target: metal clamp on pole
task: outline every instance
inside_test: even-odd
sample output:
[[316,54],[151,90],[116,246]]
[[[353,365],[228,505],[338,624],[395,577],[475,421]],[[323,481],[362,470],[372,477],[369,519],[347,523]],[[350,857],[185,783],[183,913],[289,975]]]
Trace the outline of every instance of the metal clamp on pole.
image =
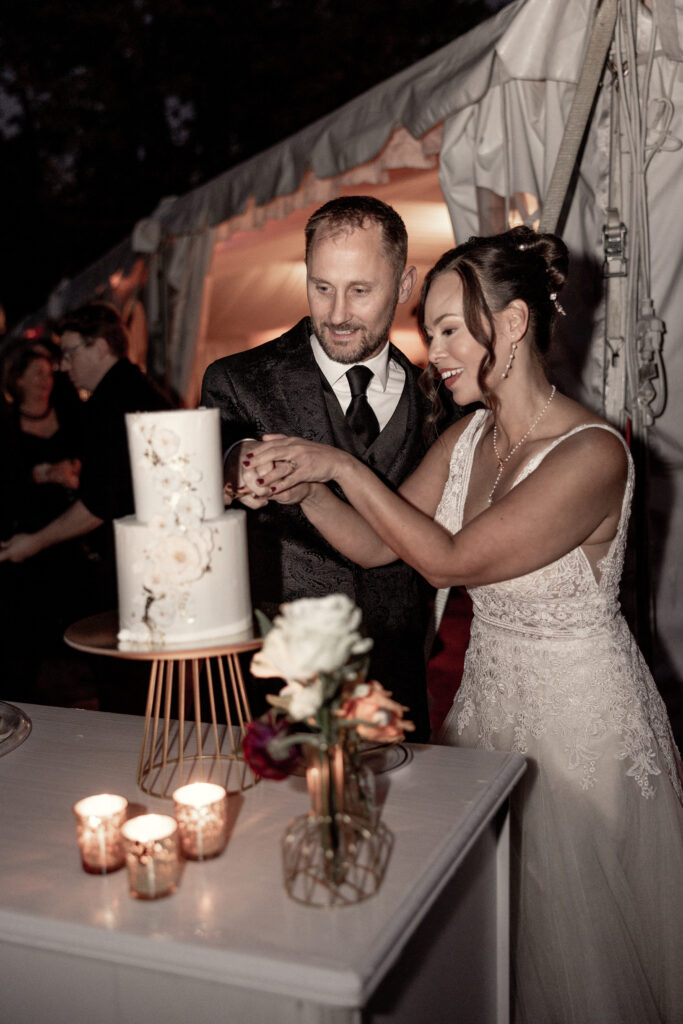
[[611,208],[607,210],[608,222],[603,228],[603,241],[604,251],[603,276],[607,278],[616,277],[626,277],[628,272],[628,261],[626,255],[626,226],[619,218],[618,210]]

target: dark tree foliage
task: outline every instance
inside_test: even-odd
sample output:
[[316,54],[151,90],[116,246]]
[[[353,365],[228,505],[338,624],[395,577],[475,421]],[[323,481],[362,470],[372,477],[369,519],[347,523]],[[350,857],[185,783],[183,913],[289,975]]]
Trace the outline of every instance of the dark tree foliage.
[[163,196],[181,194],[294,132],[468,30],[508,0],[371,0],[350,6],[323,0],[255,0],[218,4],[202,0],[5,0],[0,43],[0,184],[3,200],[2,270],[0,296],[11,322],[41,305],[62,276],[72,276],[125,236],[139,217],[149,214]]

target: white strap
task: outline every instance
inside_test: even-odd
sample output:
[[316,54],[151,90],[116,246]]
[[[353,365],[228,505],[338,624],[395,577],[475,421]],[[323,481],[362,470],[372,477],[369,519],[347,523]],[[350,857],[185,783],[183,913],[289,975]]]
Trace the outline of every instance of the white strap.
[[600,82],[608,51],[613,37],[617,14],[617,0],[603,0],[596,16],[594,29],[588,47],[551,179],[543,203],[543,209],[539,232],[552,232],[556,230],[571,178],[590,115],[596,91]]
[[667,57],[673,61],[683,61],[683,52],[681,48],[678,30],[676,9],[674,0],[653,0],[653,12],[659,33],[660,42]]

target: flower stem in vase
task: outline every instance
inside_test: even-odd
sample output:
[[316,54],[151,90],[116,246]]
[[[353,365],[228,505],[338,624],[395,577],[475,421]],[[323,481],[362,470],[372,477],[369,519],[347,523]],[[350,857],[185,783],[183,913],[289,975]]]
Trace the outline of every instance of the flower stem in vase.
[[343,814],[344,800],[344,754],[340,744],[308,746],[307,784],[312,802],[311,815],[316,819],[324,860],[325,876],[336,885],[343,879],[344,870]]

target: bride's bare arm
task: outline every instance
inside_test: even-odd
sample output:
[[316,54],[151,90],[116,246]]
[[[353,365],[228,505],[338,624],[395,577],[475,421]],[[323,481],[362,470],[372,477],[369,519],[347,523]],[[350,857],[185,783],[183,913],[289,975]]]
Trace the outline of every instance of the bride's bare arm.
[[[343,450],[297,439],[278,437],[278,441],[297,442],[299,459],[292,455],[278,461],[276,469],[265,474],[263,487],[270,487],[273,499],[285,504],[297,503],[310,521],[328,541],[347,557],[366,568],[382,565],[396,560],[397,554],[354,507],[339,499],[324,483],[312,482],[290,485],[294,478],[293,460],[298,471],[304,465],[303,452],[307,455],[307,466],[313,480],[334,480],[345,474],[358,479],[359,487],[363,489],[363,480],[374,480],[381,489],[391,493],[364,464]],[[412,506],[432,518],[443,490],[455,436],[463,429],[456,425],[433,445],[419,466],[400,488],[401,494]],[[261,458],[267,468],[266,445],[255,452],[255,464]]]
[[[626,457],[620,441],[610,433],[598,429],[582,431],[561,444],[545,458],[539,468],[497,502],[474,517],[454,536],[433,521],[436,500],[433,494],[439,477],[443,488],[443,463],[439,473],[423,473],[430,455],[397,494],[384,487],[369,469],[345,453],[293,439],[269,442],[261,453],[269,460],[289,460],[295,463],[286,479],[288,488],[308,480],[337,480],[348,499],[390,550],[417,569],[433,586],[480,585],[512,578],[545,566],[580,545],[611,539],[618,519],[626,476]],[[307,513],[326,536],[329,505],[309,505]],[[428,489],[426,497],[420,493],[422,485]],[[329,536],[330,541],[337,546],[337,537]]]

